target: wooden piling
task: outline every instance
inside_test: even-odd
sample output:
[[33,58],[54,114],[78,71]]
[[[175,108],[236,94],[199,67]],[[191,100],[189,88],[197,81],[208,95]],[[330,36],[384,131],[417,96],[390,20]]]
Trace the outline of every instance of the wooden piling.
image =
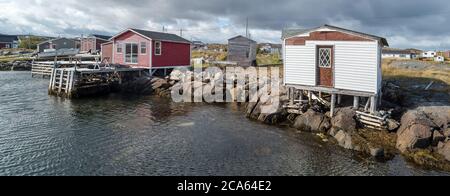
[[331,97],[331,102],[330,113],[330,117],[333,118],[334,116],[335,109],[336,99],[336,94],[332,94]]
[[377,111],[377,102],[378,104],[377,100],[377,96],[375,95],[371,97],[370,100],[371,100],[370,103],[371,101],[370,109],[370,113],[373,114]]
[[340,105],[342,101],[342,95],[339,94],[337,97],[337,104]]
[[361,99],[357,96],[354,96],[353,107],[354,109],[358,109],[359,107],[359,99]]

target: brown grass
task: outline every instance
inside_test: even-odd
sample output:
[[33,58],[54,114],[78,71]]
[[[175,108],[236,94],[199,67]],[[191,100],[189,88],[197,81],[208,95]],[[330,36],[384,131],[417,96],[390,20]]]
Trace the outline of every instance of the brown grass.
[[410,78],[411,77],[429,79],[440,80],[450,85],[450,72],[447,70],[438,69],[432,66],[431,65],[429,69],[419,70],[413,69],[399,68],[391,66],[391,63],[395,61],[396,60],[384,60],[383,63],[382,67],[383,75],[384,77],[393,78],[406,77]]

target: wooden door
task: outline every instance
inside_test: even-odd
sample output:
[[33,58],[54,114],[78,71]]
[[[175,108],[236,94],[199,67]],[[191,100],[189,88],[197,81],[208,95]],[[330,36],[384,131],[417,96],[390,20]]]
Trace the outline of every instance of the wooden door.
[[317,49],[317,54],[316,58],[317,66],[317,80],[318,86],[330,87],[334,87],[334,47],[332,46],[318,46]]

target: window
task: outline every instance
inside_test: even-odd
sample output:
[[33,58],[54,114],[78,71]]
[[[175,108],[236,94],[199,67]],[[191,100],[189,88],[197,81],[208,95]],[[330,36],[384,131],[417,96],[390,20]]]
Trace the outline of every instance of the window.
[[117,53],[122,53],[123,49],[123,44],[119,43],[118,42],[116,46],[117,50]]
[[332,64],[331,59],[331,48],[320,48],[319,51],[319,67],[326,68],[331,68]]
[[155,44],[155,55],[161,55],[162,51],[162,46],[160,41],[156,41]]
[[10,44],[6,44],[5,47],[6,48],[10,48]]
[[125,46],[125,63],[137,64],[138,62],[138,44],[136,43],[126,43]]
[[145,42],[141,42],[140,47],[141,45],[141,54],[146,54],[147,52],[147,43]]

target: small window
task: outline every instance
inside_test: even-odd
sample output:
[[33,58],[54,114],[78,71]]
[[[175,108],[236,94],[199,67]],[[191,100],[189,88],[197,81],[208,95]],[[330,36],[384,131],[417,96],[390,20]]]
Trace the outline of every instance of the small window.
[[136,43],[126,43],[125,46],[125,63],[137,64],[138,62],[138,44]]
[[332,64],[331,59],[331,48],[320,48],[319,51],[319,67],[326,68],[331,68]]
[[123,49],[123,45],[121,43],[117,43],[116,48],[117,46],[117,53],[122,53]]
[[145,42],[141,42],[140,47],[141,45],[141,54],[146,54],[147,52],[147,43]]
[[158,42],[155,42],[155,55],[161,55],[162,53],[162,46],[160,41],[156,41]]

